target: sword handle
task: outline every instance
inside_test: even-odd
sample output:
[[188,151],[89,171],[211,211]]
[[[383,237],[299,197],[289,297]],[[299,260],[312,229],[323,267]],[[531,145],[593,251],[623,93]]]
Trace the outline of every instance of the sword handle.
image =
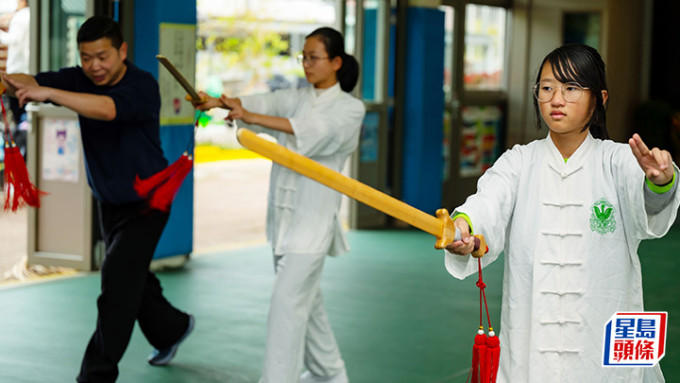
[[474,235],[474,243],[475,243],[473,252],[471,253],[473,257],[477,258],[481,258],[482,257],[487,253],[489,249],[487,244],[483,235],[479,234],[478,235]]
[[[438,249],[443,249],[455,240],[456,234],[452,219],[447,209],[443,208],[436,211],[436,215],[439,219],[441,223],[441,234],[436,236],[437,240],[434,247]],[[488,252],[488,246],[483,235],[479,234],[474,236],[474,249],[471,255],[476,258],[480,258]]]
[[190,102],[195,101],[197,101],[198,104],[201,104],[207,102],[207,98],[203,97],[201,97],[197,100],[193,100],[195,99],[189,94],[188,93],[185,97],[185,100]]
[[436,211],[436,217],[440,220],[441,224],[441,233],[438,235],[436,235],[437,240],[435,244],[435,248],[439,249],[443,249],[455,240],[455,228],[451,217],[447,209],[441,208]]

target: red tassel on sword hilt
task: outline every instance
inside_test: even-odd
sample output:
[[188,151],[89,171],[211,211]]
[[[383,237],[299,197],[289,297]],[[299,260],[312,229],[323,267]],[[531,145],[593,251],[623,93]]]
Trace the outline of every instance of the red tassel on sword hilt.
[[[3,119],[5,126],[5,132],[3,149],[4,151],[4,178],[2,181],[4,185],[5,196],[4,211],[11,210],[14,212],[20,207],[26,204],[36,208],[40,207],[40,195],[48,194],[35,187],[30,178],[25,161],[19,149],[16,145],[10,132],[4,104],[0,96],[0,104],[2,108]],[[4,87],[2,91],[4,94]]]
[[143,180],[136,176],[134,187],[139,196],[147,199],[151,208],[167,212],[184,180],[191,170],[193,166],[193,159],[192,155],[185,151],[175,162],[161,171]]
[[187,148],[179,158],[173,163],[161,171],[143,180],[137,175],[134,184],[134,188],[139,196],[148,200],[150,208],[166,212],[168,211],[185,178],[191,171],[193,167],[193,155],[191,154],[194,143],[194,137],[198,128],[202,111],[197,117],[194,123],[194,133]]
[[497,373],[499,368],[500,348],[500,340],[495,334],[491,326],[489,329],[489,336],[487,337],[486,350],[486,355],[484,371],[485,378],[484,382],[496,382]]
[[40,207],[40,196],[46,193],[38,189],[31,183],[24,159],[20,152],[18,147],[13,142],[10,144],[6,143],[4,147],[5,154],[4,159],[5,166],[4,173],[4,180],[5,198],[4,211],[11,210],[14,212],[25,204],[36,208]]
[[480,373],[482,369],[486,362],[487,352],[486,354],[487,337],[484,331],[483,326],[480,326],[477,334],[474,339],[473,352],[472,366],[471,377],[472,375],[471,382],[474,383],[480,383]]
[[[476,284],[480,291],[479,303],[480,323],[478,332],[474,340],[472,366],[470,372],[472,383],[495,383],[499,366],[500,350],[500,344],[499,340],[491,326],[490,317],[484,289],[486,287],[482,277],[482,271],[481,258],[477,258],[478,262],[478,270],[479,278]],[[488,336],[484,333],[483,320],[483,312],[486,311],[487,321],[489,325],[489,331]]]

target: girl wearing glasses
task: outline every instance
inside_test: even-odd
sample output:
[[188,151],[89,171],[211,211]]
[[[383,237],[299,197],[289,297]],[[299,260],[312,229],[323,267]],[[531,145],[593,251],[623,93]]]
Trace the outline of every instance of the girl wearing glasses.
[[677,171],[668,152],[654,148],[650,150],[636,133],[625,145],[608,140],[605,116],[608,97],[604,63],[596,49],[580,44],[568,44],[554,50],[543,59],[534,88],[534,103],[539,130],[541,117],[549,129],[547,137],[509,150],[480,178],[477,192],[453,212],[455,228],[462,233],[463,240],[452,243],[447,249],[445,261],[448,272],[460,279],[477,272],[477,260],[470,257],[473,244],[468,237],[472,231],[485,235],[491,251],[481,259],[482,268],[494,261],[503,250],[505,256],[501,329],[501,358],[498,382],[663,382],[663,377],[658,365],[653,368],[603,368],[604,324],[618,311],[638,312],[643,310],[641,271],[637,251],[640,240],[660,237],[666,234],[675,218],[680,202],[676,178]]
[[[307,369],[302,378],[301,382],[348,382],[345,367],[322,304],[322,296],[319,286],[325,255],[338,255],[347,251],[348,247],[338,215],[341,198],[340,194],[312,180],[274,163],[271,171],[267,223],[267,237],[273,249],[276,278],[270,304],[265,360],[261,382],[283,383],[300,381],[303,362]],[[337,171],[341,171],[350,154],[357,148],[361,124],[366,113],[363,103],[349,94],[358,81],[359,67],[354,57],[345,53],[344,40],[340,33],[330,28],[319,28],[306,37],[301,59],[307,81],[314,87],[282,90],[267,94],[233,98],[222,95],[219,99],[200,93],[208,101],[195,107],[204,110],[216,107],[230,109],[227,120],[240,120],[254,130],[267,133],[276,138],[279,144]]]

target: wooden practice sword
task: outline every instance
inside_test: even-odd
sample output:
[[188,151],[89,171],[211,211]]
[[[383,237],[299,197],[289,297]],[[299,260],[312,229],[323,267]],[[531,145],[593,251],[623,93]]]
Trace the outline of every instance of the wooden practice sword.
[[187,101],[200,102],[205,102],[206,100],[200,97],[194,88],[186,79],[182,74],[172,63],[168,58],[157,53],[156,57],[158,61],[162,64],[175,79],[184,89],[188,93],[187,98],[186,96]]
[[[277,163],[301,174],[361,202],[433,235],[437,238],[435,248],[442,249],[453,242],[456,236],[453,222],[447,210],[443,208],[436,211],[436,217],[426,213],[356,180],[346,176],[282,146],[257,136],[254,132],[241,127],[237,132],[238,141],[245,147],[272,160]],[[475,235],[475,249],[471,255],[478,257],[484,256],[488,249],[483,235]]]

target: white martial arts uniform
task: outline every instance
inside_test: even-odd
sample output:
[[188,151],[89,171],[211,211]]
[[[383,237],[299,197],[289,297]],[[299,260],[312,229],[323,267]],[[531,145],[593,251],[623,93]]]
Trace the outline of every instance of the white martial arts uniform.
[[[344,365],[323,307],[319,283],[324,261],[326,255],[339,255],[349,249],[338,215],[341,199],[339,193],[310,179],[274,163],[271,170],[267,220],[267,237],[273,249],[277,275],[270,305],[266,351],[262,382],[281,383],[298,382],[303,364],[316,376],[331,376],[343,371]],[[249,127],[270,134],[282,145],[337,171],[341,171],[350,154],[357,148],[365,107],[361,101],[342,91],[338,83],[320,93],[312,87],[277,91],[269,94],[241,97],[243,107],[251,112],[289,118],[294,135],[254,126]]]
[[19,10],[13,15],[10,21],[7,32],[0,30],[0,43],[4,44],[8,46],[6,65],[6,72],[11,74],[14,73],[30,73],[29,69],[30,39],[30,9],[27,7]]
[[[665,236],[674,220],[680,201],[676,179],[672,191],[658,195],[667,200],[658,211],[648,215],[645,205],[651,192],[645,182],[645,176],[628,145],[595,139],[590,134],[566,163],[548,134],[548,138],[510,149],[479,180],[477,192],[453,213],[466,213],[471,220],[474,232],[485,236],[491,250],[482,259],[482,268],[494,261],[501,251],[505,251],[501,326],[500,330],[501,356],[498,382],[582,383],[589,382],[664,382],[660,368],[602,368],[604,325],[616,311],[643,311],[641,271],[637,250],[641,240]],[[460,279],[477,272],[477,259],[446,252],[445,267],[455,277]],[[600,213],[611,208],[610,216]]]

